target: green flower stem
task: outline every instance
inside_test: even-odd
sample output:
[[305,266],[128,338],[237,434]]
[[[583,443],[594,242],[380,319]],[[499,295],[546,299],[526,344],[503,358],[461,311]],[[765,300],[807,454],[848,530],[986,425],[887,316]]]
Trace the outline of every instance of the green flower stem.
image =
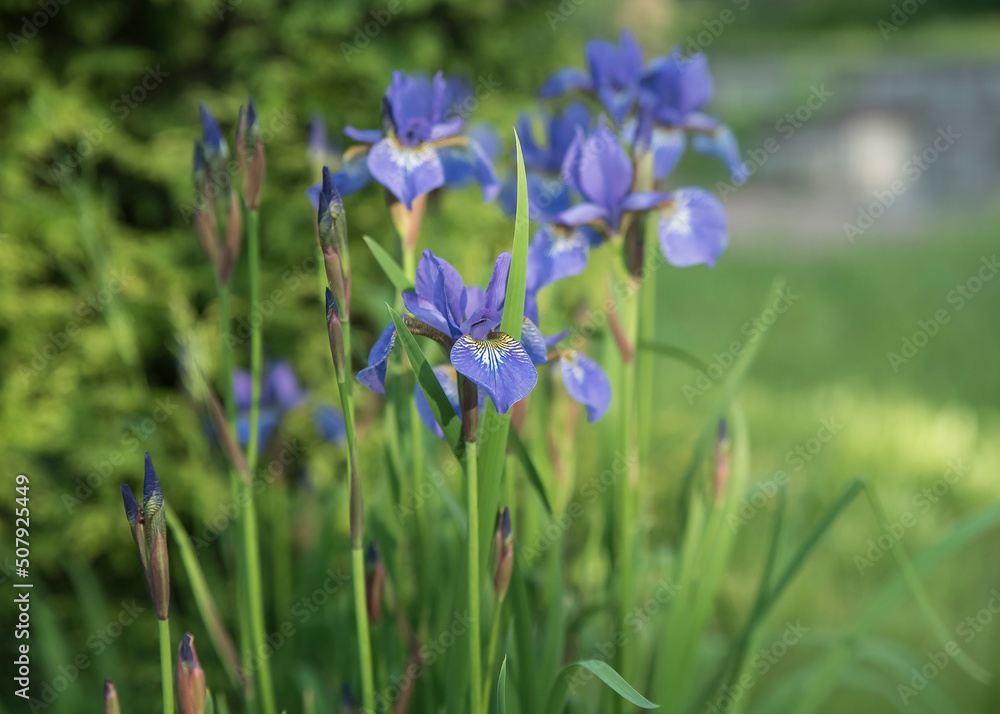
[[173,714],[174,708],[174,690],[172,656],[172,652],[170,640],[169,620],[158,620],[158,625],[160,649],[161,678],[162,688],[163,714]]
[[[246,587],[253,646],[252,650],[258,654],[259,664],[258,677],[264,714],[276,714],[273,686],[269,661],[262,656],[266,649],[265,630],[258,523],[252,483],[258,466],[260,402],[262,371],[262,340],[261,323],[251,315],[251,369],[252,383],[248,456],[250,482],[241,482],[242,494],[241,503],[245,506],[242,521],[244,542]],[[251,312],[260,305],[260,270],[259,211],[247,210],[248,249],[250,266],[250,294]]]
[[356,621],[361,669],[362,685],[362,698],[364,714],[371,714],[375,713],[374,702],[374,682],[372,662],[372,652],[369,628],[364,573],[364,558],[363,547],[352,547],[352,570],[353,586],[356,612]]
[[470,714],[481,714],[481,691],[480,686],[482,669],[481,662],[480,609],[479,531],[478,477],[477,468],[477,445],[475,441],[466,441],[466,471],[468,506],[468,578],[470,625],[469,650],[470,662]]
[[489,712],[489,700],[492,688],[493,673],[496,665],[496,651],[499,634],[502,610],[502,600],[495,603],[487,651],[487,660],[486,675],[484,679],[483,684],[481,712]]
[[[237,591],[237,608],[240,633],[240,656],[242,668],[246,678],[244,684],[249,712],[255,712],[257,706],[253,684],[252,631],[246,582],[246,554],[242,543],[238,543],[234,550],[236,582],[243,584]],[[220,330],[222,334],[221,354],[224,404],[227,421],[232,434],[236,432],[236,410],[233,379],[234,363],[232,343],[229,337],[232,329],[231,290],[229,285],[218,281],[217,286],[219,305]],[[230,468],[230,491],[234,503],[239,503],[242,495],[242,481],[235,469]]]
[[[338,386],[345,423],[348,453],[351,495],[351,520],[352,576],[362,687],[362,701],[364,714],[374,714],[374,682],[365,579],[363,543],[363,512],[361,494],[361,481],[360,460],[358,456],[352,383],[351,333],[349,315],[342,324],[345,357],[345,381]],[[357,504],[353,501],[357,493]]]
[[[630,356],[623,356],[619,390],[621,409],[619,417],[621,454],[628,465],[623,479],[616,484],[617,536],[615,540],[617,545],[616,560],[619,590],[618,597],[619,616],[615,627],[624,628],[626,615],[630,610],[634,596],[634,541],[636,500],[639,468],[636,435],[636,360],[634,353]],[[625,336],[634,349],[637,345],[638,327],[638,308],[636,291],[629,289],[623,291],[619,312]],[[636,681],[635,647],[621,647],[619,651],[618,672],[628,681]],[[616,707],[619,712],[623,710],[620,698]]]

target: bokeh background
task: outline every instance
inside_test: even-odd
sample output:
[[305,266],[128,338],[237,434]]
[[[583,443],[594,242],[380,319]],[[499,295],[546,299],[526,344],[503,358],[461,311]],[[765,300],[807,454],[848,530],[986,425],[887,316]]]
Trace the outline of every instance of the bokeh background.
[[[238,108],[252,92],[270,136],[262,228],[264,294],[279,294],[263,324],[266,355],[292,363],[315,405],[334,399],[315,269],[313,219],[304,191],[316,178],[305,151],[309,116],[321,111],[337,138],[342,125],[377,126],[379,99],[393,70],[456,73],[485,88],[471,118],[494,124],[505,141],[503,171],[509,171],[510,128],[549,71],[582,62],[584,41],[632,28],[649,56],[679,45],[708,52],[717,87],[711,111],[732,125],[755,173],[735,187],[717,163],[686,155],[676,184],[699,183],[721,194],[730,216],[730,249],[714,269],[670,270],[660,278],[660,339],[723,365],[732,341],[744,339],[773,278],[783,275],[795,299],[772,326],[742,397],[751,429],[756,493],[781,470],[789,476],[789,539],[804,533],[850,478],[860,475],[876,486],[892,523],[913,512],[901,540],[911,553],[932,544],[958,519],[1000,498],[1000,277],[995,276],[1000,222],[1000,12],[988,0],[816,0],[483,2],[478,0],[300,1],[252,0],[3,0],[0,11],[0,286],[0,486],[0,586],[11,593],[13,476],[31,475],[36,684],[69,678],[49,711],[96,711],[107,675],[157,701],[156,633],[149,610],[102,647],[95,645],[128,601],[148,602],[121,508],[118,484],[140,485],[143,450],[152,450],[169,499],[196,535],[228,493],[224,467],[178,369],[183,340],[212,374],[218,337],[212,274],[189,224],[191,144],[199,134],[198,101],[209,105],[232,140]],[[858,571],[879,526],[860,501],[842,518],[782,603],[777,621],[800,620],[820,639],[849,627],[892,572],[891,557]],[[283,479],[295,514],[293,544],[319,578],[345,541],[340,452],[316,437],[308,409],[289,415],[281,433],[303,447]],[[692,395],[693,370],[665,359],[657,381],[653,479],[641,522],[655,557],[667,557],[674,539],[677,483],[712,402]],[[509,244],[513,223],[472,188],[434,198],[422,240],[474,278],[486,279],[491,256]],[[985,607],[1000,584],[996,533],[935,571],[926,583],[945,624],[954,630]],[[719,631],[731,631],[750,603],[768,519],[749,517],[718,619]],[[873,660],[904,648],[920,660],[938,644],[910,601],[878,625]],[[391,293],[362,246],[355,250],[361,346],[370,346]],[[351,234],[396,246],[382,195],[372,188],[347,200]],[[997,712],[1000,685],[981,685],[950,665],[938,679],[961,712]],[[884,712],[903,705],[860,675],[840,688],[825,711]],[[333,637],[312,634],[297,641],[291,661],[344,662]],[[962,646],[988,668],[1000,660],[1000,623],[993,620]],[[811,656],[806,644],[770,673],[752,695],[762,699]],[[179,565],[174,567],[176,618],[197,634],[199,623]],[[569,315],[595,297],[584,278],[561,290],[557,305]],[[363,426],[375,462],[382,428],[375,400],[365,400]],[[584,433],[560,466],[585,472],[595,441]],[[7,594],[0,598],[0,645],[7,672],[13,611]],[[324,668],[288,665],[278,679],[289,691]],[[0,710],[26,711],[5,675]],[[963,465],[962,477],[925,500],[956,459]],[[317,555],[305,551],[318,528],[332,539]],[[63,669],[81,652],[90,665],[72,677]],[[246,265],[237,268],[236,294],[246,296]],[[824,422],[837,424],[832,440],[816,441]],[[375,466],[371,493],[389,488]],[[313,493],[335,494],[318,513]],[[219,669],[206,646],[202,656],[211,675]],[[236,315],[247,319],[251,306],[237,298]],[[334,608],[350,609],[346,592]]]

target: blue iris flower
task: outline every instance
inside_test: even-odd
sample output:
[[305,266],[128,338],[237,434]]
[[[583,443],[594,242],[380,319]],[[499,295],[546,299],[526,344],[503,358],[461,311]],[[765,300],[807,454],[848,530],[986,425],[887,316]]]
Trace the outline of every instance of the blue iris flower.
[[[259,449],[263,450],[273,433],[280,425],[288,413],[307,404],[309,399],[290,363],[281,360],[271,363],[267,368],[261,382],[260,409],[258,428],[258,439]],[[240,444],[245,447],[249,444],[250,430],[250,414],[252,399],[252,374],[246,370],[236,370],[233,375],[234,400],[237,408],[236,436]],[[335,408],[325,405],[316,405],[314,415],[317,431],[324,440],[336,444],[342,442],[346,432],[342,413]]]
[[[578,129],[587,130],[592,117],[586,107],[580,102],[572,102],[561,112],[547,117],[545,143],[541,144],[535,142],[530,116],[523,114],[519,117],[517,128],[526,172],[529,214],[530,219],[546,223],[552,222],[557,214],[570,206],[570,191],[561,177],[561,169],[565,153],[574,140]],[[512,172],[505,181],[499,196],[499,202],[504,211],[513,217],[516,211],[516,175]]]
[[601,40],[592,40],[586,44],[587,72],[574,68],[566,68],[553,73],[542,86],[538,96],[545,98],[560,96],[574,90],[582,90],[594,94],[603,105],[616,123],[620,125],[638,100],[643,73],[642,60],[642,51],[631,32],[622,31],[618,45]]
[[[520,341],[497,329],[501,322],[511,258],[510,253],[501,253],[496,260],[488,286],[483,290],[475,286],[466,287],[456,269],[426,249],[418,265],[414,292],[403,292],[403,302],[409,313],[423,325],[436,331],[450,344],[450,361],[453,368],[480,388],[493,402],[498,412],[503,414],[530,392],[537,380],[535,365],[545,362],[544,343],[536,327],[527,321]],[[357,374],[359,382],[378,393],[383,393],[386,366],[395,341],[395,332],[391,323],[382,334],[369,354],[368,366]]]
[[740,159],[738,144],[732,132],[717,119],[700,111],[711,101],[714,91],[714,82],[709,70],[706,56],[701,52],[685,58],[678,47],[668,55],[654,58],[644,70],[641,82],[638,118],[627,127],[625,133],[654,154],[654,176],[658,180],[671,173],[684,152],[686,132],[692,134],[692,143],[696,151],[717,157],[725,163],[734,181],[746,179],[745,169]]
[[620,234],[625,216],[630,213],[655,210],[660,213],[658,228],[659,241],[664,257],[672,264],[680,268],[703,263],[712,266],[725,249],[727,242],[726,215],[721,203],[709,193],[699,188],[683,188],[673,192],[646,191],[632,192],[634,173],[633,164],[626,152],[602,119],[595,130],[586,136],[580,131],[566,154],[563,171],[567,183],[583,197],[584,201],[562,212],[557,219],[566,226],[599,225],[611,236]]
[[395,71],[382,103],[382,129],[360,130],[348,125],[344,134],[362,144],[349,148],[344,154],[344,163],[333,179],[342,196],[361,190],[373,177],[409,209],[414,199],[445,185],[458,185],[474,178],[481,186],[485,201],[492,201],[500,190],[493,164],[487,152],[475,138],[463,132],[464,120],[460,114],[470,90],[466,82],[445,79],[439,71],[432,80]]

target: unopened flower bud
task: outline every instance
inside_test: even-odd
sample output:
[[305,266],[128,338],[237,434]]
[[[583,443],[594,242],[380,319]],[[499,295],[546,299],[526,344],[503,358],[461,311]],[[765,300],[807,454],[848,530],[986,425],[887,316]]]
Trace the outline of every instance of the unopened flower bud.
[[194,646],[193,637],[190,633],[186,633],[181,642],[179,648],[176,676],[176,688],[179,714],[204,714],[206,707],[206,681],[204,672],[201,666]]
[[494,583],[494,589],[498,603],[502,602],[509,588],[513,565],[513,547],[511,521],[509,508],[504,506],[498,515],[494,536],[494,543],[493,548],[495,568]]
[[111,680],[105,680],[104,685],[104,710],[105,714],[120,714],[120,708],[116,688]]
[[329,169],[324,167],[321,193],[319,198],[318,219],[318,238],[323,255],[328,282],[342,318],[346,320],[350,316],[349,291],[350,280],[349,271],[349,261],[347,253],[347,230],[346,219],[341,196],[336,187]]
[[335,369],[337,381],[342,384],[346,378],[346,363],[342,324],[336,302],[332,291],[327,286],[326,291],[326,313],[330,348]]
[[229,158],[228,147],[217,122],[206,106],[203,103],[199,105],[203,130],[204,152],[210,171],[214,171],[215,166]]
[[128,485],[122,485],[122,493],[127,517],[132,533],[140,552],[140,557],[154,603],[158,619],[164,620],[168,619],[169,603],[169,562],[167,545],[166,516],[162,493],[148,451],[145,455],[144,496],[141,510]]
[[365,555],[365,573],[367,606],[369,621],[375,625],[380,619],[382,606],[385,576],[385,568],[375,543],[370,543]]
[[237,160],[244,183],[244,189],[247,205],[250,210],[256,210],[259,206],[260,196],[263,184],[266,163],[260,123],[252,96],[250,97],[246,108],[241,107],[237,132]]

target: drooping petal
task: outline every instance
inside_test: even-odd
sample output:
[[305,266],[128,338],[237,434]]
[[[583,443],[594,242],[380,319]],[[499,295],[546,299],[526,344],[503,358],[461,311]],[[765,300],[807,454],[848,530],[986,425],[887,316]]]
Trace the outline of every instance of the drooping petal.
[[469,138],[479,144],[479,145],[491,161],[495,162],[500,155],[502,147],[502,141],[500,136],[496,129],[490,124],[485,122],[477,122],[468,127],[465,133]]
[[721,125],[711,134],[695,134],[692,140],[693,148],[700,153],[716,157],[724,163],[730,173],[732,181],[738,185],[742,184],[748,176],[747,168],[741,160],[739,146],[735,136],[728,127]]
[[451,145],[439,148],[437,152],[443,168],[446,186],[460,186],[474,180],[480,184],[484,201],[488,203],[495,199],[501,188],[492,162],[487,154],[477,142],[470,138],[464,146]]
[[422,145],[414,147],[404,146],[394,139],[388,138],[380,141],[373,146],[367,157],[367,165],[372,177],[392,192],[392,194],[410,210],[414,199],[444,185],[445,179],[444,169],[436,151],[430,145]]
[[382,130],[378,129],[358,129],[350,125],[346,125],[343,130],[344,134],[350,138],[361,143],[368,144],[375,144],[383,138]]
[[624,211],[641,211],[648,210],[658,205],[668,202],[671,198],[670,194],[653,191],[643,191],[630,193],[621,203],[621,209]]
[[544,339],[540,331],[534,322],[525,315],[522,320],[521,342],[533,364],[540,365],[547,362],[547,347]]
[[343,414],[340,410],[328,405],[318,405],[314,412],[314,420],[317,431],[322,439],[330,443],[337,444],[344,442],[346,435],[346,427]]
[[556,334],[544,337],[544,340],[547,347],[551,348],[569,336],[570,332],[568,328]]
[[553,73],[546,79],[538,93],[539,98],[550,98],[559,96],[575,90],[589,91],[593,89],[590,78],[582,70],[575,68],[564,68]]
[[[435,374],[456,415],[461,417],[456,369],[449,365],[441,365],[433,368]],[[437,422],[422,389],[418,383],[414,391],[414,399],[417,412],[422,423],[440,439],[445,440],[445,434]]]
[[607,223],[610,219],[609,212],[602,206],[592,203],[584,203],[573,206],[557,215],[557,222],[569,226],[579,226],[588,223],[599,222],[603,222]]
[[368,168],[366,153],[358,153],[343,163],[340,169],[332,177],[335,186],[342,196],[353,194],[367,186],[371,179],[371,175]]
[[368,366],[358,372],[357,378],[360,383],[378,394],[385,394],[384,384],[388,361],[395,343],[396,334],[394,324],[390,323],[383,331],[369,353]]
[[560,373],[568,394],[587,409],[588,422],[593,423],[602,418],[610,406],[611,394],[611,385],[607,376],[598,364],[586,356],[574,350],[560,351],[559,362]]
[[489,396],[500,414],[505,414],[513,404],[526,397],[537,382],[536,369],[524,347],[507,333],[494,332],[487,340],[475,340],[468,336],[464,336],[457,340],[451,352],[451,362],[457,371],[472,381]]
[[727,223],[725,209],[713,195],[699,188],[682,188],[673,193],[673,205],[663,209],[658,228],[660,246],[667,261],[677,267],[687,267],[704,263],[711,267],[722,254],[727,244]]
[[538,290],[559,280],[581,274],[586,267],[595,231],[587,227],[568,228],[556,225],[546,225],[536,232],[528,248],[527,282],[532,289]]

